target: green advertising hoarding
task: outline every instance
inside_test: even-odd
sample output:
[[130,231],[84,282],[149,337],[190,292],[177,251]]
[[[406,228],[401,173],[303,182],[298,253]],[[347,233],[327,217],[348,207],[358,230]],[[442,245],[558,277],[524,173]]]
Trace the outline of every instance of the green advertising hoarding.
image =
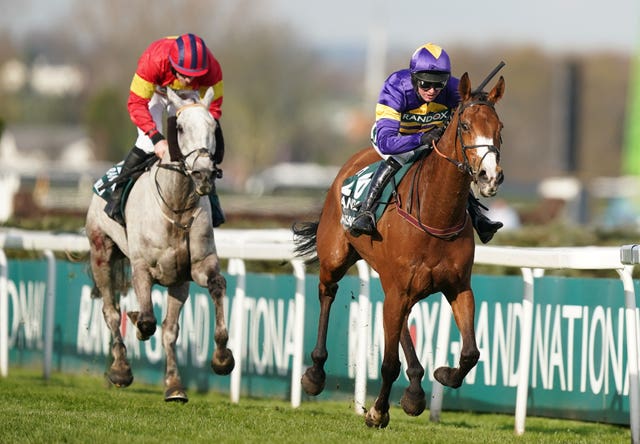
[[[629,378],[627,366],[623,288],[620,280],[544,277],[535,279],[535,292],[528,414],[629,424]],[[241,396],[289,398],[295,337],[304,334],[304,367],[311,364],[309,355],[315,344],[319,309],[316,275],[306,275],[304,332],[295,331],[294,324],[296,282],[293,276],[249,273],[246,278],[243,331]],[[472,282],[476,298],[476,334],[481,356],[477,366],[466,378],[461,389],[445,389],[443,410],[465,410],[512,413],[514,409],[522,332],[522,279],[515,276],[474,276]],[[91,298],[91,283],[85,273],[85,265],[59,261],[56,265],[56,292],[53,367],[57,371],[102,374],[109,363],[109,333],[102,316],[101,301]],[[41,366],[43,357],[43,320],[47,267],[44,261],[11,260],[9,264],[9,366]],[[204,289],[192,285],[189,299],[183,308],[177,352],[183,382],[192,389],[229,392],[230,377],[212,374],[209,363],[213,352],[214,311],[212,301]],[[316,398],[303,396],[303,402],[313,399],[354,399],[354,385],[360,279],[347,275],[340,283],[340,289],[333,305],[329,328],[326,390]],[[437,348],[445,343],[447,365],[457,365],[461,341],[448,305],[441,295],[435,294],[415,306],[408,321],[419,359],[425,369],[424,389],[430,397]],[[163,379],[164,357],[160,339],[161,326],[167,295],[164,287],[153,287],[152,298],[159,327],[150,341],[138,342],[131,322],[123,315],[122,328],[135,379],[160,385]],[[379,385],[383,350],[382,311],[383,296],[378,279],[371,279],[367,350],[368,398],[375,398]],[[228,286],[226,320],[235,309],[236,276],[225,274]],[[403,369],[392,393],[392,400],[398,401],[408,381]],[[137,304],[131,292],[121,299],[121,312],[136,310]]]

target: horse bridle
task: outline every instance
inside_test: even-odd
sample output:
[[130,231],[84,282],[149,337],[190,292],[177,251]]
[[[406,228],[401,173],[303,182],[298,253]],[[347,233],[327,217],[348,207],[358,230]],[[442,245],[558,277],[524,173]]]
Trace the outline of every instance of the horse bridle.
[[[179,215],[195,208],[196,204],[182,209],[177,209],[171,208],[163,196],[161,190],[157,175],[160,168],[176,172],[190,179],[190,187],[192,193],[195,187],[195,182],[193,178],[194,167],[197,161],[201,157],[208,157],[213,163],[213,168],[212,173],[215,178],[222,178],[222,170],[218,168],[214,161],[214,156],[209,149],[205,147],[195,149],[184,155],[178,150],[175,157],[178,158],[172,158],[171,163],[166,163],[158,162],[154,180],[157,193],[163,205],[173,213]],[[205,106],[199,103],[192,103],[181,106],[176,112],[176,118],[185,108],[194,107],[201,107],[205,108]],[[195,218],[193,216],[188,224],[178,224],[175,220],[168,218],[170,222],[179,227],[184,229],[188,229]],[[195,154],[195,157],[190,167],[187,164],[188,159]]]
[[456,112],[458,119],[456,130],[456,137],[461,143],[463,161],[460,161],[441,152],[437,147],[435,141],[431,143],[435,152],[440,156],[444,158],[456,166],[457,169],[463,173],[466,173],[473,177],[478,173],[474,170],[469,161],[467,154],[467,150],[472,149],[476,149],[484,147],[488,150],[479,163],[480,165],[484,159],[488,154],[493,153],[496,155],[496,160],[499,164],[500,156],[500,148],[492,144],[487,144],[465,145],[462,136],[462,115],[465,109],[475,106],[488,106],[495,110],[493,103],[486,100],[475,100],[459,104]]
[[[493,103],[485,100],[475,100],[464,103],[460,103],[456,111],[458,118],[456,130],[456,139],[460,140],[462,151],[463,161],[460,161],[441,152],[437,147],[435,141],[432,142],[433,149],[437,154],[453,164],[460,172],[469,174],[472,178],[478,173],[473,170],[465,150],[486,147],[488,151],[480,162],[480,165],[486,155],[492,152],[496,154],[498,162],[500,154],[499,148],[494,145],[485,144],[465,145],[462,138],[461,119],[463,111],[468,107],[486,105],[494,109]],[[464,229],[467,220],[466,216],[459,224],[447,228],[441,229],[425,225],[420,219],[411,215],[411,210],[404,210],[400,204],[398,198],[397,212],[411,224],[429,234],[435,237],[446,240],[454,238]],[[419,175],[418,171],[422,168],[424,162],[420,162],[418,169],[414,175],[414,182],[411,189],[411,196],[415,188],[415,181]],[[419,199],[418,200],[418,214],[420,214]],[[409,202],[413,201],[410,195]],[[447,126],[452,117],[446,123]]]
[[[166,164],[160,163],[158,166],[162,168],[172,170],[189,177],[191,177],[196,161],[201,157],[209,157],[213,162],[214,160],[214,154],[206,147],[195,148],[184,156],[178,149],[174,159],[174,153],[172,153],[172,163]],[[175,114],[176,118],[187,108],[197,107],[206,108],[202,103],[190,103],[184,105],[177,109]],[[218,168],[215,162],[213,172],[216,178],[222,178],[222,170]],[[193,155],[194,153],[196,156],[189,169],[187,163],[187,159]],[[173,164],[177,161],[178,165]]]

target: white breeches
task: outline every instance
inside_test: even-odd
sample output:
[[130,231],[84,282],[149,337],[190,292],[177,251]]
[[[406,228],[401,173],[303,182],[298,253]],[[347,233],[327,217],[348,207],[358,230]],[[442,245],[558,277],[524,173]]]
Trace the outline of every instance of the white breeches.
[[[172,109],[166,95],[155,93],[150,100],[148,107],[150,113],[159,131],[164,135],[164,116],[165,112],[169,115],[175,114],[175,110]],[[138,135],[135,146],[141,149],[147,153],[154,153],[154,145],[151,139],[139,128],[137,128]]]

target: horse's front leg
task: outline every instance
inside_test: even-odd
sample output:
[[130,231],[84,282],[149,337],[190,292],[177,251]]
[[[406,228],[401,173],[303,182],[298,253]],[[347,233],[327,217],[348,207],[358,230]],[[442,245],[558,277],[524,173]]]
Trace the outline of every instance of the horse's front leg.
[[224,307],[223,302],[226,295],[226,280],[219,270],[217,258],[215,260],[216,266],[210,269],[207,279],[207,286],[215,306],[216,324],[214,336],[216,347],[211,362],[212,369],[216,374],[225,375],[230,374],[236,364],[232,352],[227,346],[229,336],[224,314]]
[[366,424],[370,427],[376,427],[383,428],[387,426],[390,420],[389,413],[389,398],[393,383],[398,377],[400,373],[399,346],[402,329],[406,327],[406,321],[408,314],[408,310],[403,305],[398,297],[391,297],[386,294],[383,306],[383,318],[385,345],[384,354],[381,370],[382,382],[379,394],[374,403],[367,413],[365,419]]
[[136,326],[138,340],[144,341],[149,339],[155,333],[157,325],[157,321],[153,311],[153,307],[151,297],[151,287],[152,285],[151,276],[145,264],[137,263],[132,262],[132,283],[137,299],[139,307],[139,312],[129,312],[128,315],[133,324]]
[[114,275],[115,256],[119,254],[114,242],[97,229],[87,231],[91,247],[90,256],[90,262],[94,283],[103,303],[102,310],[104,319],[111,333],[112,340],[111,349],[113,361],[107,373],[108,380],[117,387],[127,387],[132,383],[133,379],[131,368],[126,355],[126,348],[120,330],[121,314],[117,306],[113,283]]
[[301,380],[301,384],[304,390],[307,394],[315,396],[323,391],[325,384],[326,375],[324,369],[324,365],[327,359],[328,355],[326,347],[328,324],[331,306],[335,298],[338,288],[337,283],[324,284],[321,278],[319,286],[319,293],[320,309],[317,338],[316,344],[311,354],[313,365],[307,368]]
[[402,347],[407,361],[407,368],[406,373],[409,379],[409,385],[405,390],[400,402],[403,409],[408,415],[415,416],[422,414],[426,407],[426,402],[425,393],[421,386],[421,382],[424,375],[424,369],[418,359],[408,327],[408,320],[404,321],[400,341]]
[[448,294],[446,296],[450,303],[454,317],[462,338],[462,348],[460,356],[458,368],[444,367],[440,367],[434,371],[434,378],[439,382],[445,386],[456,388],[460,387],[464,378],[468,373],[478,362],[480,354],[476,344],[475,331],[475,305],[473,292],[470,288],[461,292],[452,298]]
[[[225,321],[223,301],[226,295],[226,281],[220,272],[219,261],[218,257],[215,253],[215,249],[211,246],[211,251],[205,252],[196,249],[208,244],[203,241],[199,244],[193,242],[191,254],[193,258],[201,256],[204,259],[197,261],[193,261],[191,265],[191,275],[193,280],[199,285],[208,289],[214,303],[216,319],[216,325],[214,334],[214,338],[216,345],[212,358],[211,363],[212,370],[217,374],[224,375],[231,373],[235,365],[235,362],[232,351],[227,347],[228,339],[228,329]],[[207,229],[210,230],[210,222],[207,222]],[[192,233],[192,238],[197,238],[196,234]],[[213,240],[211,237],[211,245],[213,245]]]
[[189,281],[182,284],[168,287],[168,296],[166,317],[163,321],[162,328],[162,341],[166,356],[165,379],[165,401],[174,401],[187,402],[188,400],[184,386],[182,385],[177,364],[176,353],[176,344],[179,334],[179,319],[180,313],[185,302],[188,297]]

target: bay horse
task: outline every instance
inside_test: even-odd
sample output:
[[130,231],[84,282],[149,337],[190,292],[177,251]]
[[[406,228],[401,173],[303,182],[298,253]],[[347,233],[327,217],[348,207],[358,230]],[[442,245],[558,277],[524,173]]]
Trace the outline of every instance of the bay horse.
[[[401,399],[403,410],[411,416],[421,415],[426,405],[425,394],[421,386],[424,370],[417,357],[408,327],[408,318],[412,308],[417,302],[433,293],[442,292],[450,304],[463,343],[457,368],[443,366],[434,370],[434,378],[445,386],[458,388],[479,359],[474,327],[475,309],[474,295],[470,283],[475,248],[474,233],[467,211],[467,200],[471,184],[485,197],[494,196],[503,180],[503,170],[499,167],[502,124],[493,106],[503,97],[505,83],[502,75],[489,93],[482,91],[482,86],[472,92],[469,77],[466,72],[460,79],[459,88],[461,100],[441,138],[430,154],[415,162],[397,187],[397,194],[378,222],[375,236],[352,236],[347,228],[341,225],[341,188],[344,180],[381,158],[373,148],[367,148],[353,155],[342,167],[329,190],[322,209],[319,221],[294,224],[293,228],[296,254],[309,262],[319,261],[319,294],[320,310],[316,345],[311,354],[312,364],[303,375],[301,382],[306,394],[317,395],[324,389],[325,377],[324,365],[328,356],[326,345],[329,314],[338,290],[338,282],[356,261],[363,259],[378,273],[385,297],[383,304],[384,352],[381,368],[382,383],[376,400],[365,416],[365,423],[371,427],[387,427],[389,420],[389,399],[392,385],[400,374],[399,343],[406,354],[409,384]],[[414,203],[408,208],[403,208],[411,199]]]
[[113,361],[107,373],[108,380],[119,388],[132,384],[133,376],[120,330],[121,320],[117,291],[127,284],[122,268],[131,265],[131,282],[136,295],[140,312],[128,312],[139,340],[147,340],[155,333],[157,321],[153,311],[151,290],[154,283],[168,288],[168,299],[165,318],[162,324],[162,342],[166,356],[164,380],[166,401],[189,401],[178,370],[175,347],[179,332],[179,315],[189,295],[190,280],[207,289],[214,301],[216,321],[214,338],[216,346],[211,362],[212,370],[218,374],[229,374],[234,366],[233,353],[227,348],[228,332],[224,317],[223,300],[226,295],[226,281],[221,273],[213,233],[210,203],[207,196],[212,189],[218,169],[214,163],[216,122],[209,112],[209,106],[213,98],[213,89],[209,89],[201,100],[197,93],[185,99],[167,87],[167,97],[177,116],[177,147],[173,144],[161,160],[140,176],[131,189],[124,212],[127,223],[126,228],[108,217],[104,210],[106,200],[94,193],[88,210],[85,226],[90,245],[90,267],[95,286],[92,294],[103,299],[103,314],[112,336],[111,350]]

